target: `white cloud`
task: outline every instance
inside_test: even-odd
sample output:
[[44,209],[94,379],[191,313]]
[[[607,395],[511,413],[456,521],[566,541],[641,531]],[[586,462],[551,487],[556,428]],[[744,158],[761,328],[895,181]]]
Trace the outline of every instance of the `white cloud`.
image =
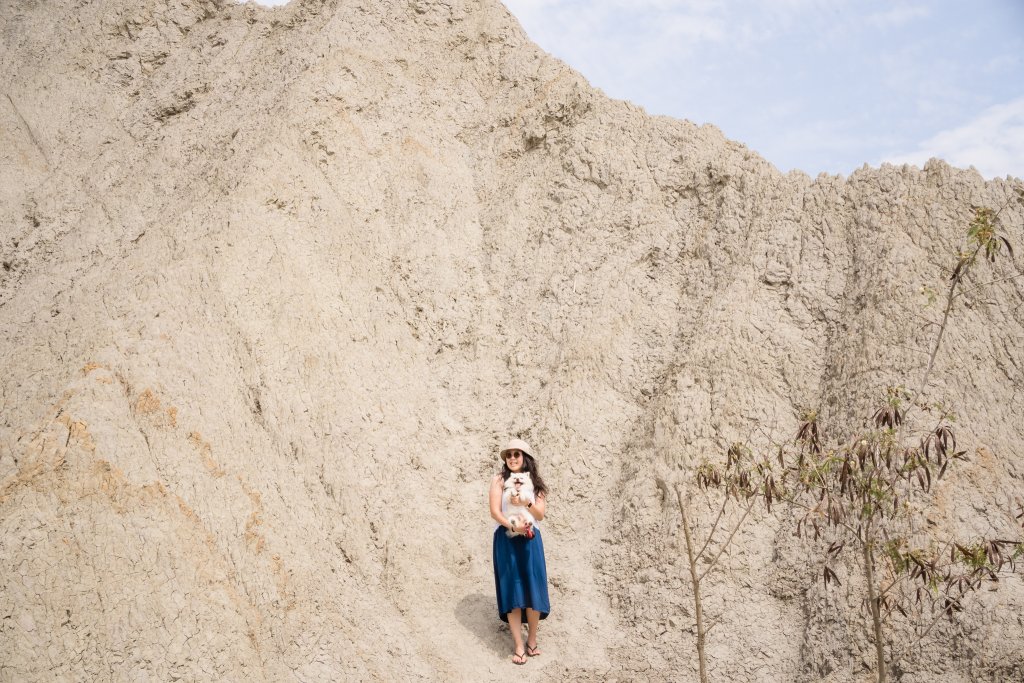
[[882,29],[891,28],[901,26],[913,20],[928,17],[930,12],[927,7],[919,5],[898,5],[884,11],[871,14],[865,19],[867,23]]
[[986,178],[1001,177],[1006,175],[1024,177],[1024,96],[1011,101],[989,107],[972,120],[960,126],[942,131],[919,144],[916,150],[888,155],[881,160],[897,164],[908,163],[921,166],[931,157],[942,158],[952,165],[960,167],[973,166]]
[[730,32],[721,20],[710,16],[679,14],[670,14],[664,17],[659,18],[659,26],[661,33],[657,39],[669,48],[677,40],[717,42],[727,40]]

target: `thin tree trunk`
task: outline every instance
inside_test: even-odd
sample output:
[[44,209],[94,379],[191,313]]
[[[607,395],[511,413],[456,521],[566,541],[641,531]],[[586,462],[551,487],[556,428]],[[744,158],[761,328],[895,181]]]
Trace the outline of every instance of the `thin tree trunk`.
[[980,244],[974,250],[963,267],[964,271],[957,277],[953,279],[948,290],[942,318],[936,339],[929,356],[928,362],[920,384],[907,405],[898,433],[901,442],[907,415],[912,411],[916,403],[927,387],[929,379],[947,327],[952,308],[957,297],[957,288],[961,286],[962,280],[981,248]]
[[949,318],[955,299],[955,295],[956,289],[960,282],[959,280],[955,280],[951,285],[947,295],[947,298],[935,343],[929,355],[927,366],[919,386],[908,404],[906,412],[910,411],[927,386],[944,334],[946,330]]
[[870,609],[873,623],[874,640],[878,683],[885,683],[888,679],[884,651],[884,646],[881,617],[881,612],[879,599],[876,594],[873,559],[869,541],[865,540],[863,551]]
[[705,639],[706,635],[704,627],[700,589],[700,578],[696,566],[697,559],[694,553],[694,545],[691,533],[686,507],[683,502],[681,493],[677,487],[676,492],[681,514],[689,567],[693,592],[697,638],[697,647],[699,663],[699,671],[701,683],[707,683],[705,648]]

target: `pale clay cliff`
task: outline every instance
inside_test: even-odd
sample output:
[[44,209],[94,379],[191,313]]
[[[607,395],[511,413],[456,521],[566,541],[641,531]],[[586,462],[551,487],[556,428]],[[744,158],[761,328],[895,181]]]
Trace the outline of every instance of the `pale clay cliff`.
[[[1024,245],[1017,179],[990,181],[944,164],[859,170],[848,178],[786,174],[712,128],[652,115],[604,95],[531,43],[498,0],[296,2],[275,10],[214,0],[6,0],[0,7],[0,331],[0,680],[508,680],[696,680],[696,658],[675,504],[656,483],[735,440],[791,436],[797,406],[821,405],[830,420],[860,416],[882,387],[920,377],[924,285],[940,287],[974,204],[999,208],[1011,242]],[[785,515],[760,515],[746,526],[707,602],[723,619],[710,636],[710,674],[718,681],[866,681],[872,657],[853,579],[826,592],[810,549],[797,545]],[[955,404],[972,457],[940,487],[932,524],[959,534],[1003,532],[999,509],[1021,491],[1024,474],[1024,283],[1018,278],[993,285],[956,310],[931,393]],[[509,638],[495,616],[486,489],[500,442],[511,434],[533,441],[552,491],[545,528],[553,610],[540,635],[546,654],[512,671]],[[901,681],[1017,681],[1024,669],[1024,589],[1019,575],[978,596],[962,618],[936,628],[895,674]]]

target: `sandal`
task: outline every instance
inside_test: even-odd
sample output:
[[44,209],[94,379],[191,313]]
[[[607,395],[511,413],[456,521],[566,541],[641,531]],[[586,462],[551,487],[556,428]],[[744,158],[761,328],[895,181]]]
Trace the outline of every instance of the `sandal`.
[[538,645],[531,646],[527,644],[526,649],[526,653],[529,657],[533,657],[541,655],[543,653],[539,649]]
[[527,655],[525,651],[522,654],[515,652],[512,657],[512,663],[518,665],[524,665],[527,660]]

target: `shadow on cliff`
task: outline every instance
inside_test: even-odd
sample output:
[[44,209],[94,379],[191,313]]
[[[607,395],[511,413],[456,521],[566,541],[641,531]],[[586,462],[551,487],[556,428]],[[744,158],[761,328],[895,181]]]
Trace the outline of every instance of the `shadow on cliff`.
[[508,626],[499,620],[495,598],[493,594],[474,593],[465,596],[459,601],[454,610],[455,616],[459,623],[474,635],[481,644],[490,649],[499,656],[503,657],[511,652],[511,642],[508,632]]

